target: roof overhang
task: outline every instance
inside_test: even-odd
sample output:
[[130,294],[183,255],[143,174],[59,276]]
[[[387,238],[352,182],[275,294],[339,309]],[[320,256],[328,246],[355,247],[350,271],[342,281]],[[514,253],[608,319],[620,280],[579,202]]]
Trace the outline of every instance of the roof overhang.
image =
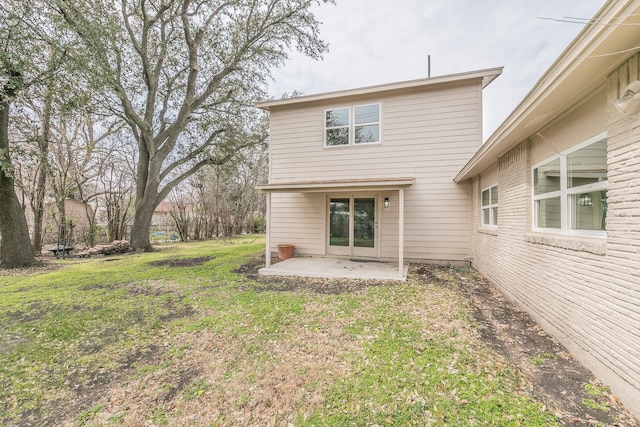
[[604,87],[608,75],[614,71],[625,61],[640,50],[640,0],[611,0],[606,3],[544,74],[518,106],[487,140],[453,180],[458,182],[471,178],[485,170],[516,145],[538,132],[571,110],[598,88]]
[[414,182],[416,178],[408,177],[396,177],[392,178],[374,178],[352,179],[328,180],[297,181],[266,184],[255,187],[262,192],[267,193],[295,193],[322,192],[364,191],[372,191],[393,190],[410,187]]
[[356,96],[364,96],[372,94],[376,94],[417,89],[451,83],[463,82],[470,80],[480,80],[483,89],[494,80],[502,73],[503,67],[497,67],[488,69],[414,80],[359,88],[311,95],[259,102],[255,106],[264,110],[270,111],[272,108],[294,106],[309,103],[327,101],[333,101]]

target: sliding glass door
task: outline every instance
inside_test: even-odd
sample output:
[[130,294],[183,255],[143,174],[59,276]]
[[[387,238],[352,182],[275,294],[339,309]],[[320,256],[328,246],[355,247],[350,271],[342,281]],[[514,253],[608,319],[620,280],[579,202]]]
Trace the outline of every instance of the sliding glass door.
[[350,196],[330,197],[328,213],[328,254],[364,256],[377,256],[376,245],[376,196],[362,197],[351,195]]
[[329,245],[339,247],[348,247],[350,244],[350,222],[351,217],[350,202],[350,198],[331,198],[329,204]]

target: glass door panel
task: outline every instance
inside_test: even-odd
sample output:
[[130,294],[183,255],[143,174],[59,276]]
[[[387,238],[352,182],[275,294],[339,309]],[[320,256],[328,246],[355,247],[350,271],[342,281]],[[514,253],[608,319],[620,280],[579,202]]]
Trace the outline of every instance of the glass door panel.
[[329,205],[329,246],[350,246],[350,235],[349,231],[350,223],[350,198],[331,198]]
[[375,198],[354,198],[354,207],[353,211],[354,221],[354,234],[353,247],[372,248],[375,246]]
[[377,256],[376,233],[376,197],[358,197],[350,194],[349,196],[329,197],[327,254],[332,255],[355,256]]

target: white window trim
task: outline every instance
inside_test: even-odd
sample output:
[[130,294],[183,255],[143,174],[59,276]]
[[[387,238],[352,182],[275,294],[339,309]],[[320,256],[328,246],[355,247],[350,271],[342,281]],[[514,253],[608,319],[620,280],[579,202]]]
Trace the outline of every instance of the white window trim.
[[[382,139],[382,130],[381,123],[382,107],[380,103],[370,103],[366,104],[361,104],[352,106],[353,118],[353,145],[358,146],[376,144],[380,144]],[[355,143],[355,136],[356,135],[355,128],[358,126],[366,126],[369,125],[378,125],[379,135],[378,141],[369,142],[365,142]],[[378,105],[378,120],[375,122],[369,122],[357,124],[355,122],[356,118],[355,109],[359,107],[373,106]]]
[[[379,101],[373,103],[369,103],[329,108],[324,110],[323,120],[324,120],[323,126],[324,130],[323,139],[323,147],[329,149],[334,149],[344,147],[351,147],[377,145],[382,143],[382,105]],[[378,121],[358,124],[357,126],[375,125],[377,124],[379,128],[379,141],[371,142],[365,142],[355,143],[355,130],[356,126],[355,121],[355,108],[359,107],[372,106],[377,104],[379,113],[378,117]],[[326,121],[327,112],[343,109],[348,109],[349,114],[348,135],[348,144],[338,145],[327,145],[327,130],[343,128],[347,126],[327,127]]]
[[[343,106],[343,107],[330,108],[324,110],[324,137],[323,135],[324,143],[324,147],[329,148],[342,147],[351,145],[352,132],[351,128],[352,118],[352,108]],[[327,131],[334,129],[342,129],[347,127],[348,133],[348,137],[347,144],[329,146],[327,143]],[[348,124],[339,126],[327,126],[327,112],[332,111],[340,110],[344,110],[345,108],[348,112]]]
[[[568,188],[567,183],[567,166],[566,157],[570,154],[594,143],[607,138],[607,132],[603,132],[588,139],[560,153],[535,164],[531,168],[531,175],[532,217],[532,228],[534,232],[592,237],[597,237],[606,238],[607,234],[605,230],[575,230],[570,228],[570,220],[571,216],[570,207],[571,206],[570,199],[572,195],[601,190],[606,190],[608,187],[608,180],[576,187]],[[541,194],[535,196],[534,179],[534,169],[560,158],[560,190]],[[560,196],[561,216],[561,225],[560,229],[554,228],[537,227],[538,210],[537,201],[547,199],[556,198]]]
[[[492,210],[499,207],[499,203],[491,204],[491,190],[494,188],[498,189],[498,184],[496,183],[481,190],[480,195],[480,206],[481,210],[480,214],[481,218],[481,226],[486,228],[490,228],[494,229],[498,227],[498,224],[492,224],[493,220],[493,215],[491,214]],[[489,189],[489,205],[482,205],[482,194]],[[488,224],[484,222],[484,212],[485,208],[489,210],[489,222]]]

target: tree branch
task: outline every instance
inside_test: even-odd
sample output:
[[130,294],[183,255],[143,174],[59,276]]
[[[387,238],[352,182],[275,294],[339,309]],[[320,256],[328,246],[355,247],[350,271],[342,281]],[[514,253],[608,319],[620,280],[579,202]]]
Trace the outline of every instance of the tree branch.
[[176,168],[192,160],[205,151],[217,136],[223,133],[228,129],[222,128],[216,130],[210,134],[206,141],[194,150],[187,155],[182,157],[166,167],[162,172],[160,176],[161,181],[169,175]]

